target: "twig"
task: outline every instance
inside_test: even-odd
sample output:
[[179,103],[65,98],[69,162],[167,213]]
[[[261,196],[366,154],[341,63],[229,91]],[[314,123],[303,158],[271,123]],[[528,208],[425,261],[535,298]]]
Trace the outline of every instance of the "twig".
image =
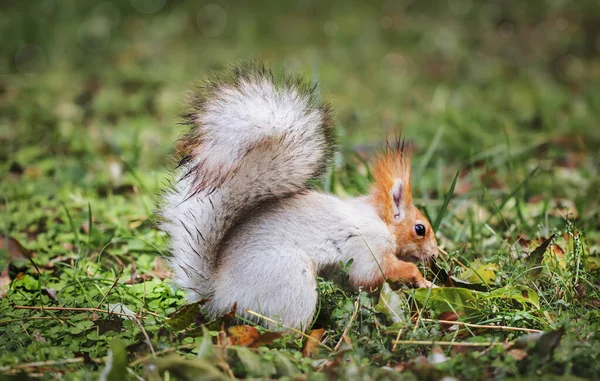
[[51,311],[74,311],[93,312],[111,314],[128,317],[134,319],[138,317],[132,314],[122,313],[112,311],[104,310],[97,308],[70,307],[56,307],[34,306],[13,306],[14,309],[21,309],[38,310],[42,311],[46,310]]
[[458,321],[440,320],[433,319],[421,318],[420,320],[427,322],[446,324],[453,325],[457,325],[474,328],[476,328],[506,330],[520,331],[534,333],[540,333],[544,331],[535,329],[525,328],[506,326],[484,325],[475,324],[462,322]]
[[134,318],[135,322],[137,323],[141,330],[146,340],[146,342],[153,356],[155,356],[156,355],[150,339],[146,331],[138,318],[136,318],[138,317]]
[[338,351],[341,346],[345,336],[346,336],[349,330],[351,325],[356,318],[359,308],[360,304],[359,303],[360,295],[359,293],[355,302],[355,309],[347,325],[344,330],[340,339],[334,348],[334,351]]
[[21,326],[27,336],[31,336],[30,335],[25,326],[21,323],[20,324]]
[[282,327],[290,330],[307,338],[308,339],[315,341],[321,346],[322,346],[330,351],[333,351],[333,349],[320,341],[314,338],[309,335],[294,328],[289,327],[282,325],[281,325],[276,321],[272,319],[262,315],[256,312],[249,309],[244,310],[250,314],[263,319],[273,324],[282,326]]
[[20,369],[33,368],[47,366],[67,364],[76,363],[83,363],[86,359],[83,357],[76,357],[76,358],[57,360],[51,360],[34,362],[12,365],[14,366],[8,366],[0,367],[0,372],[5,372],[9,371],[13,369]]
[[109,289],[104,295],[100,302],[97,306],[96,308],[100,308],[105,300],[109,294],[113,289],[116,285],[120,278],[120,274],[119,276],[117,276],[115,280]]
[[421,345],[429,345],[452,346],[464,346],[479,347],[484,346],[505,345],[501,342],[483,342],[479,343],[473,342],[456,342],[434,341],[427,341],[423,340],[419,341],[415,340],[394,340],[393,343],[396,344]]
[[146,309],[141,309],[145,312],[144,313],[151,315],[155,317],[160,317],[160,314],[153,312],[150,311]]
[[392,347],[392,352],[394,352],[395,351],[397,347],[397,343],[400,339],[401,336],[403,332],[403,329],[399,329],[397,336]]
[[52,319],[60,320],[63,324],[64,322],[63,320],[71,319],[73,317],[67,317],[45,316],[33,316],[31,317],[25,317],[17,319],[11,319],[0,321],[0,326],[14,322],[26,321],[33,320],[54,320]]

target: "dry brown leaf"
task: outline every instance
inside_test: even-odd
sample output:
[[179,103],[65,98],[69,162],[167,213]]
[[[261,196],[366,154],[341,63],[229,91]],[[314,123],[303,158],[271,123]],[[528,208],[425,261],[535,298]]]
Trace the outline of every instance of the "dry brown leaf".
[[[438,316],[438,320],[451,321],[457,321],[459,320],[459,316],[460,315],[455,312],[451,311],[446,311],[442,313]],[[442,323],[440,323],[441,327],[444,331],[455,331],[458,327],[456,324]]]
[[226,329],[226,332],[228,345],[250,346],[261,336],[257,329],[251,326],[245,325],[241,325],[239,326],[233,326]]
[[31,254],[15,239],[11,237],[0,236],[0,249],[5,249],[8,253],[8,262],[13,259],[22,258],[27,258],[26,253]]
[[565,253],[563,249],[557,244],[552,244],[551,247],[550,247],[556,256],[559,259],[563,257]]
[[274,341],[282,337],[283,333],[279,332],[268,332],[261,334],[249,347],[256,348],[262,345],[268,345],[273,344]]
[[282,333],[276,332],[268,332],[261,334],[255,327],[247,325],[240,325],[227,328],[224,332],[226,337],[226,341],[227,345],[233,345],[256,348],[262,345],[267,345],[272,344],[274,340],[282,337]]
[[[33,254],[25,249],[17,240],[11,237],[0,236],[0,249],[6,250],[8,254],[8,258],[6,260],[7,263],[14,259],[19,259],[27,257],[26,252],[29,256],[33,256]],[[6,292],[11,281],[7,267],[0,274],[0,298],[3,298],[6,294]]]
[[312,355],[317,353],[319,348],[319,344],[325,332],[326,331],[323,328],[311,330],[308,335],[315,340],[308,339],[302,352],[303,357],[309,357]]

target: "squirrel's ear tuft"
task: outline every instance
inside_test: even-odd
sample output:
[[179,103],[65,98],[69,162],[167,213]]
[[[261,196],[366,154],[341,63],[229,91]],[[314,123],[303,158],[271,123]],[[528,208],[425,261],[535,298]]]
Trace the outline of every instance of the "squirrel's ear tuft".
[[406,211],[412,202],[411,183],[410,179],[411,163],[411,158],[409,149],[403,144],[392,148],[388,145],[386,150],[380,154],[375,163],[372,170],[374,181],[371,191],[372,201],[380,216],[386,223],[390,224],[400,221],[404,218]]

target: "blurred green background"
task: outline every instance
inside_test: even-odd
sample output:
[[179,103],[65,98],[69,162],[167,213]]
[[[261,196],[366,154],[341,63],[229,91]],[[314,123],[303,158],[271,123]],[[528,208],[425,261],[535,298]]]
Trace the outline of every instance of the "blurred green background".
[[41,190],[53,194],[60,185],[71,184],[99,187],[124,168],[137,169],[157,183],[173,149],[173,143],[184,128],[178,125],[184,94],[195,80],[240,59],[260,58],[274,68],[302,74],[318,84],[322,98],[333,104],[343,146],[368,153],[388,136],[403,129],[416,148],[419,163],[415,175],[419,181],[427,166],[436,176],[424,176],[417,186],[433,196],[449,183],[457,166],[487,162],[490,167],[514,177],[509,161],[539,165],[554,177],[555,165],[579,168],[591,182],[570,184],[571,176],[541,189],[546,196],[567,196],[573,200],[583,197],[592,215],[597,213],[598,199],[597,181],[600,102],[600,11],[596,1],[474,1],[470,0],[334,2],[308,1],[217,2],[156,0],[105,1],[48,0],[32,1],[3,0],[0,4],[0,33],[3,37],[0,66],[0,160],[17,171],[34,163],[50,183]]
[[[597,217],[599,196],[597,174],[600,137],[600,11],[596,1],[474,1],[470,0],[339,2],[302,1],[218,2],[150,0],[108,1],[43,0],[32,2],[0,1],[1,60],[0,65],[0,157],[6,170],[18,174],[26,170],[40,186],[8,186],[8,197],[26,197],[32,193],[55,194],[59,189],[76,185],[106,193],[107,184],[122,184],[121,174],[144,179],[150,193],[160,185],[177,137],[185,128],[177,124],[184,105],[184,94],[196,80],[235,61],[255,56],[276,69],[302,74],[317,84],[322,98],[333,103],[342,146],[367,155],[387,137],[402,130],[417,149],[416,186],[425,197],[435,198],[446,190],[458,165],[468,168],[486,163],[510,190],[535,166],[540,166],[539,187],[524,196],[567,197],[590,217]],[[364,183],[346,185],[350,192],[365,191]]]
[[[320,97],[333,105],[342,151],[323,187],[340,195],[361,193],[368,189],[368,159],[387,137],[402,131],[415,148],[413,180],[416,204],[434,221],[440,222],[437,239],[450,256],[439,258],[438,265],[454,275],[463,271],[450,258],[478,266],[488,263],[495,266],[494,287],[526,285],[539,293],[543,309],[532,312],[504,305],[486,310],[480,321],[553,330],[565,321],[569,332],[553,363],[544,359],[546,366],[590,377],[599,371],[595,364],[600,348],[597,344],[600,234],[600,7],[597,0],[477,1],[473,0],[321,1],[35,0],[0,0],[0,239],[0,314],[8,319],[0,327],[0,365],[69,358],[83,353],[93,359],[107,355],[107,340],[118,335],[129,343],[140,343],[138,326],[130,324],[98,336],[92,323],[77,328],[12,308],[16,305],[90,307],[114,302],[136,311],[150,311],[143,324],[155,342],[170,347],[192,337],[164,336],[164,318],[184,303],[183,292],[175,290],[155,255],[165,249],[166,237],[156,229],[153,212],[159,189],[169,176],[176,138],[189,127],[179,125],[186,91],[208,74],[239,60],[257,57],[275,69],[301,74],[317,85]],[[376,338],[359,344],[357,352],[379,367],[393,360],[404,361],[423,354],[412,348],[389,352],[391,337],[380,338],[371,312],[363,312],[364,330],[350,335]],[[497,362],[495,350],[447,364],[450,373],[469,379],[483,378],[488,366],[503,369],[507,363]],[[542,258],[530,251],[553,233],[557,247],[564,251],[563,268],[536,278],[529,275]],[[332,338],[339,339],[354,308],[353,296],[346,297],[344,314],[331,300],[337,294],[324,292],[324,308],[341,317],[331,323]],[[418,329],[409,322],[405,334],[417,339],[440,338],[436,327]],[[448,194],[456,173],[458,177],[452,200]],[[34,332],[41,332],[46,342],[39,340]]]

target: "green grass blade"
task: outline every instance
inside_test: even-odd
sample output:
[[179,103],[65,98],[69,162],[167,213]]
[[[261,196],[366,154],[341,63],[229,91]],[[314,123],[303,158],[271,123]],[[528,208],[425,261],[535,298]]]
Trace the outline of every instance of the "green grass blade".
[[79,253],[81,253],[81,244],[77,230],[74,224],[73,220],[67,207],[65,203],[61,201],[62,202],[60,202],[64,209],[67,215],[71,230],[74,234],[76,243]]
[[444,201],[435,221],[433,225],[434,232],[437,231],[446,212],[449,203],[454,194],[454,191],[461,168],[459,167],[456,172],[453,180],[448,192],[446,194]]

